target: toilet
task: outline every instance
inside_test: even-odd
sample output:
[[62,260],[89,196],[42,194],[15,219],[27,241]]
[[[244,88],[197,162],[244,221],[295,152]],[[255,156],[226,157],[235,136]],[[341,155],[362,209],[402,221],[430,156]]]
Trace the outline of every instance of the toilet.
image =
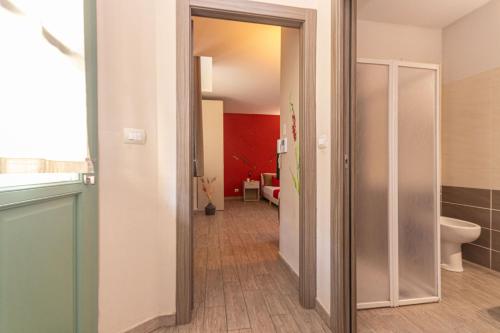
[[441,243],[441,267],[444,269],[455,272],[463,272],[462,257],[461,245],[464,243],[469,243],[475,241],[479,236],[481,232],[481,228],[479,225],[457,219],[446,217],[440,217]]

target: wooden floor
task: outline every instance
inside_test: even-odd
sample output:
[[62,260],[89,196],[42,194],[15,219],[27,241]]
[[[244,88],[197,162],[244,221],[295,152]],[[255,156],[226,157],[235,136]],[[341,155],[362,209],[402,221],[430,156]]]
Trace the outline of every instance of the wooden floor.
[[[261,202],[226,201],[226,210],[210,217],[195,213],[195,240],[194,277],[195,307],[192,324],[158,330],[154,333],[217,332],[265,333],[270,332],[314,332],[329,333],[330,331],[314,310],[305,310],[299,305],[296,281],[278,259],[278,235],[279,229],[277,209]],[[358,332],[431,333],[487,333],[500,332],[500,274],[491,272],[476,265],[465,263],[465,272],[459,274],[442,270],[442,299],[440,303],[358,311]]]
[[194,242],[195,246],[194,259],[194,294],[195,306],[192,324],[167,328],[159,330],[154,333],[215,332],[228,332],[253,333],[282,332],[286,333],[303,332],[331,333],[315,310],[304,310],[300,305],[298,299],[297,283],[278,258],[278,249],[279,229],[277,209],[263,202],[226,201],[224,211],[218,211],[214,217],[195,213]]
[[442,270],[442,301],[439,303],[370,310],[364,310],[358,311],[358,333],[377,332],[387,333],[392,332],[402,333],[406,332],[417,333],[422,332],[443,333],[447,332],[472,333],[487,333],[500,332],[500,274],[492,272],[476,265],[465,263],[463,273],[455,273]]

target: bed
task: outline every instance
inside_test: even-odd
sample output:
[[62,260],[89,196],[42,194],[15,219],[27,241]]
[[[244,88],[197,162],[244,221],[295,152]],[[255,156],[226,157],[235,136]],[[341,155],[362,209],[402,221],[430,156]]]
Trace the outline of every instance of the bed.
[[280,190],[279,181],[276,177],[276,173],[261,173],[261,193],[264,198],[269,201],[269,203],[274,205],[279,206],[279,194]]

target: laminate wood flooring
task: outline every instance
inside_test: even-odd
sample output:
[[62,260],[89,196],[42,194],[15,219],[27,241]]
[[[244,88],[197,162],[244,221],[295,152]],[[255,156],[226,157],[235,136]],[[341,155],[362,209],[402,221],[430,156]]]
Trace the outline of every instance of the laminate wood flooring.
[[442,270],[442,302],[436,303],[407,306],[396,308],[388,308],[365,310],[358,311],[358,333],[365,333],[381,332],[388,333],[423,333],[489,333],[500,332],[500,274],[488,270],[474,264],[464,262],[464,273],[456,273]]
[[276,207],[270,206],[265,202],[247,202],[228,200],[225,204],[225,211],[217,211],[216,216],[209,216],[196,212],[194,216],[194,297],[195,307],[191,324],[160,329],[154,333],[200,333],[219,332],[258,333],[277,332],[331,333],[316,311],[303,309],[299,304],[298,286],[294,278],[279,259],[279,234],[278,211]]
[[[308,332],[331,333],[314,310],[303,309],[298,302],[297,284],[278,258],[279,227],[277,209],[263,202],[243,202],[230,200],[225,203],[226,211],[218,211],[214,217],[195,212],[194,225],[194,294],[195,306],[192,323],[185,325],[160,329],[153,333],[185,333],[232,332],[236,333],[297,332]],[[442,301],[438,303],[358,311],[358,333],[489,333],[500,332],[500,275],[465,261],[463,274],[442,270]]]

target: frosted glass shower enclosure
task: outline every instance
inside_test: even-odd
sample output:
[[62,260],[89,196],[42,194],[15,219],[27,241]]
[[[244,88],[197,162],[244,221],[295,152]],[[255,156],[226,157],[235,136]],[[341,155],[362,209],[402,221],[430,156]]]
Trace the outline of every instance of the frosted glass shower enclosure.
[[402,305],[435,302],[440,299],[439,212],[439,146],[440,74],[438,65],[361,59],[357,63],[357,103],[355,125],[354,207],[353,214],[356,237],[357,300],[358,308],[393,307]]

